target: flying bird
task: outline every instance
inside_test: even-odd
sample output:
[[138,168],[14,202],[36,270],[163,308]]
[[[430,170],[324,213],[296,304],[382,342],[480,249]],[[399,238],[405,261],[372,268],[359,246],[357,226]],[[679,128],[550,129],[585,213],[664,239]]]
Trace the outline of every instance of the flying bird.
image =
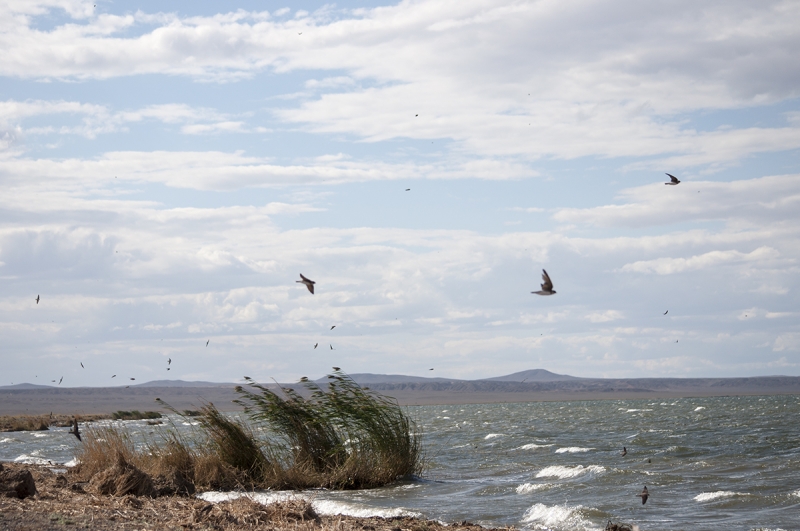
[[334,349],[332,346],[332,345],[333,344],[329,345],[331,350],[335,350]]
[[168,358],[168,365],[171,365],[171,358]]
[[60,385],[60,384],[63,380],[63,375],[59,380],[58,385]]
[[646,502],[649,496],[648,490],[646,486],[644,486],[643,490],[640,494],[636,495],[642,498],[642,504],[643,506]]
[[82,368],[85,368],[82,362],[80,362]]
[[114,378],[118,375],[115,374],[114,376],[113,374],[111,378]]
[[332,325],[334,326],[331,326],[330,330],[333,330],[336,326],[337,325]]
[[340,367],[333,367],[332,366],[333,370],[338,371],[340,370]]
[[623,449],[621,453],[622,456],[624,456],[627,454],[627,450],[626,447],[623,447]]
[[73,418],[72,428],[69,433],[73,434],[81,442],[81,438],[79,430],[78,422],[76,418]]
[[315,281],[313,281],[304,276],[305,275],[300,274],[301,280],[295,281],[298,283],[303,283],[307,288],[311,294],[314,294],[314,287]]
[[207,347],[210,341],[210,340],[211,339],[207,340],[206,347]]
[[669,310],[665,311],[663,315],[667,315],[668,311]]
[[35,300],[37,304],[37,306],[40,300],[40,297],[37,293],[37,298]]
[[315,343],[314,348],[315,350],[318,346],[318,343]]
[[667,185],[676,185],[680,183],[681,181],[679,180],[674,176],[668,173],[665,174],[670,177],[671,181],[663,184]]
[[134,378],[130,378],[131,381],[132,379],[132,381],[136,379]]
[[405,190],[405,191],[409,191],[412,189],[408,188],[406,189]]
[[431,371],[432,371],[435,369],[433,368],[428,369]]
[[553,285],[551,280],[545,269],[543,269],[542,279],[544,281],[541,285],[541,291],[532,292],[530,293],[545,296],[556,294],[556,291],[553,290]]
[[167,369],[169,372],[170,368],[171,367],[167,367],[166,371]]

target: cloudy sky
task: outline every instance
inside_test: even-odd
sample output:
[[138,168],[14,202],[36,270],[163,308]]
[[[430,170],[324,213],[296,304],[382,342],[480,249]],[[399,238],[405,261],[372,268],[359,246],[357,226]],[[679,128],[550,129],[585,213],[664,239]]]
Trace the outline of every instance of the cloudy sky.
[[[47,383],[64,376],[63,386],[123,384],[158,379],[229,381],[320,377],[334,364],[349,372],[393,373],[474,379],[536,368],[587,377],[800,375],[800,3],[793,1],[698,1],[431,0],[394,3],[250,2],[226,3],[149,1],[5,0],[0,7],[0,383]],[[543,267],[551,274],[558,295],[537,297]],[[315,296],[295,282],[301,272],[317,282]],[[679,177],[681,185],[665,187],[666,171]]]

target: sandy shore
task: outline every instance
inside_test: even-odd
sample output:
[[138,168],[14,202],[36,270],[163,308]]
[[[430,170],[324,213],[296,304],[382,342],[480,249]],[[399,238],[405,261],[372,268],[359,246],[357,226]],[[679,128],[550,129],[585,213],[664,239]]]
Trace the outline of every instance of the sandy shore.
[[32,531],[89,529],[96,530],[217,530],[221,531],[278,530],[305,531],[450,531],[484,531],[482,527],[466,522],[454,523],[446,527],[437,521],[407,517],[382,518],[378,517],[360,518],[347,516],[317,515],[309,503],[301,500],[265,506],[244,497],[216,504],[209,503],[192,496],[164,496],[155,498],[126,495],[120,497],[101,495],[92,492],[89,483],[75,483],[70,473],[60,474],[42,466],[2,463],[5,470],[30,470],[36,485],[37,494],[23,499],[0,497],[0,530]]

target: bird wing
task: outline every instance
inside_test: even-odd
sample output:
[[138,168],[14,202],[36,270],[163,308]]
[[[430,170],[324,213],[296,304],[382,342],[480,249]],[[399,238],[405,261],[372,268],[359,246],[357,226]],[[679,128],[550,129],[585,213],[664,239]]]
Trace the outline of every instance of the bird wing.
[[311,284],[315,284],[315,281],[313,281],[309,279],[302,274],[300,274],[301,278],[306,282],[310,282]]
[[676,183],[676,184],[680,182],[676,177],[670,174],[666,173],[670,178],[671,180],[671,182]]
[[543,271],[542,278],[544,282],[541,285],[542,290],[545,291],[552,291],[553,287],[552,281],[546,271],[543,268]]

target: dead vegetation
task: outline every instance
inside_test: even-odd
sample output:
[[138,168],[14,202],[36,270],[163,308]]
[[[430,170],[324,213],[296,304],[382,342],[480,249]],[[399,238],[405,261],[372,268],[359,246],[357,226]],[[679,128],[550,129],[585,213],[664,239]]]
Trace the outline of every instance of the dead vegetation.
[[229,501],[214,504],[192,497],[165,496],[154,498],[129,495],[119,496],[103,496],[94,492],[71,473],[57,474],[42,466],[9,464],[8,466],[30,471],[36,482],[38,494],[24,499],[0,498],[0,529],[12,529],[22,531],[91,529],[97,531],[131,531],[143,529],[176,530],[253,531],[257,530],[316,531],[482,531],[482,527],[465,522],[445,526],[436,521],[405,517],[384,518],[378,517],[360,518],[336,515],[318,515],[308,501],[299,498],[270,505],[262,505],[245,496]]
[[[0,416],[0,432],[31,431],[42,431],[47,430],[51,427],[69,427],[72,423],[73,416],[59,414],[55,415],[52,414],[48,415],[31,415],[9,416]],[[80,422],[91,422],[101,420],[110,419],[112,415],[98,414],[92,414],[90,415],[81,415],[77,417]]]

